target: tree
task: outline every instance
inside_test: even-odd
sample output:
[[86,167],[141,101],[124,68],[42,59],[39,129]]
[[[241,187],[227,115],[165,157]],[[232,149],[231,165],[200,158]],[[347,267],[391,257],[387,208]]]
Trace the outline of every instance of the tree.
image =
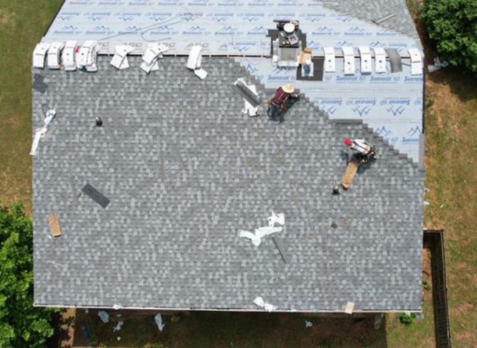
[[451,65],[464,67],[474,72],[477,72],[477,0],[426,0],[421,17],[426,26],[426,29],[431,40],[435,43],[437,51],[441,58],[448,61]]
[[25,216],[23,209],[19,204],[8,209],[0,207],[0,348],[43,348],[48,338],[52,336],[54,332],[52,325],[54,313],[59,311],[54,309],[38,308],[33,307],[33,231],[31,219]]

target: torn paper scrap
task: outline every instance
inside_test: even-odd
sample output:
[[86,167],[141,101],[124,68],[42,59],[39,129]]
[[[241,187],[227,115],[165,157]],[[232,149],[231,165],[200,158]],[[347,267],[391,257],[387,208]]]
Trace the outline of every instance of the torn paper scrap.
[[255,233],[252,233],[247,231],[241,230],[238,237],[242,237],[250,239],[254,245],[258,247],[261,243],[261,239],[264,237],[273,233],[279,232],[283,231],[281,227],[273,227],[268,226],[264,227],[261,227],[257,229],[255,229]]
[[275,311],[276,307],[269,303],[265,302],[262,298],[263,297],[258,297],[252,302],[257,306],[262,308],[269,312]]
[[155,317],[155,321],[160,332],[162,332],[165,327],[165,325],[162,318],[161,314],[157,314]]
[[345,311],[344,312],[348,314],[352,314],[354,309],[355,304],[352,302],[347,302],[345,309]]
[[103,311],[98,311],[98,315],[103,323],[105,323],[105,324],[109,322],[109,314],[107,312]]
[[113,328],[113,332],[120,331],[124,323],[123,321],[119,321],[117,325],[114,327]]
[[269,226],[273,227],[275,224],[276,223],[283,226],[285,223],[285,217],[283,213],[277,214],[276,215],[272,209],[272,214],[268,219],[269,222]]
[[242,237],[250,239],[255,246],[259,246],[261,243],[261,238],[252,233],[247,231],[241,230],[239,234],[239,237]]

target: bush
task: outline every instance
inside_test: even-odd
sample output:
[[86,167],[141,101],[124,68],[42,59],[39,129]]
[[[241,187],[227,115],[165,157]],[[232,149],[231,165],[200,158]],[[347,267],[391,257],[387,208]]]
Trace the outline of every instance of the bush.
[[407,313],[402,313],[399,317],[400,322],[405,325],[408,326],[415,320],[416,316],[416,314],[415,313],[411,313],[410,315],[405,314]]
[[437,52],[441,58],[448,61],[451,65],[463,67],[473,72],[477,72],[477,0],[426,0],[421,17],[426,26],[426,29],[431,40],[435,43]]
[[46,346],[47,339],[53,335],[54,331],[52,326],[53,316],[58,310],[39,308],[33,308],[33,236],[32,221],[26,217],[21,206],[15,206],[8,209],[0,207],[0,348],[42,348]]

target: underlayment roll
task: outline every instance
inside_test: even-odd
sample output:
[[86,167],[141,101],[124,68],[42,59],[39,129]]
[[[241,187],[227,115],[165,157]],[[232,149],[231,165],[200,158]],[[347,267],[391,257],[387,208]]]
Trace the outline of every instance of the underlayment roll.
[[235,85],[236,89],[241,96],[245,99],[254,107],[260,105],[261,101],[259,97],[249,89],[249,88],[244,82],[239,80]]

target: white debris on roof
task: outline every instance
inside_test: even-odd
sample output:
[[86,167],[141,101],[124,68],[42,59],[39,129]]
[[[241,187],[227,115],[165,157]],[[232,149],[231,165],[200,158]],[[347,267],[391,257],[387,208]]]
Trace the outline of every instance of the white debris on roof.
[[201,50],[202,52],[202,46],[198,45],[196,45],[191,47],[191,51],[190,51],[187,63],[187,68],[193,70],[196,76],[197,76],[202,80],[206,78],[207,74],[205,70],[201,68],[202,55]]
[[255,229],[255,233],[252,233],[247,231],[241,230],[238,237],[242,237],[250,239],[254,245],[258,247],[261,243],[261,239],[266,236],[277,232],[281,232],[283,228],[279,227],[273,227],[268,226],[264,227],[261,227],[257,229]]
[[162,332],[165,327],[165,323],[163,321],[161,314],[157,314],[154,319],[160,332]]
[[272,215],[268,218],[269,224],[269,226],[273,227],[275,224],[276,223],[283,226],[285,223],[285,217],[283,213],[277,214],[276,215],[272,209],[271,213]]
[[49,69],[60,69],[61,63],[61,52],[65,46],[66,45],[62,42],[53,42],[48,51],[47,58],[47,64]]
[[77,64],[80,69],[85,68],[89,72],[97,72],[97,62],[98,46],[98,42],[93,40],[89,40],[82,45],[79,50],[79,54]]
[[114,304],[113,307],[114,310],[118,310],[122,308],[123,307],[119,304]]
[[335,72],[336,68],[335,53],[335,51],[333,47],[324,47],[325,60],[324,65],[325,72]]
[[119,321],[117,325],[114,327],[113,328],[113,332],[120,331],[124,323],[123,321]]
[[105,323],[105,324],[109,322],[109,314],[107,312],[103,311],[98,311],[98,315],[103,323]]
[[437,58],[434,58],[434,64],[432,65],[428,65],[428,71],[431,73],[446,67],[450,64],[446,61],[441,61],[439,57],[435,57]]
[[352,302],[347,302],[344,312],[347,314],[352,314],[355,306],[356,305]]
[[135,48],[131,46],[125,45],[117,45],[115,49],[115,54],[112,59],[110,63],[111,65],[120,70],[126,69],[129,68],[129,63],[127,57],[128,54],[134,51]]
[[33,65],[35,68],[39,68],[43,69],[45,65],[45,60],[49,47],[50,49],[50,44],[48,43],[40,43],[36,45],[36,46],[33,53]]
[[65,48],[64,46],[62,57],[62,63],[65,70],[66,71],[74,71],[77,69],[76,62],[76,55],[77,41],[71,40],[73,41],[66,41]]
[[262,297],[258,297],[252,302],[256,305],[264,309],[269,312],[275,311],[276,307],[271,304],[264,301]]
[[158,43],[150,43],[147,48],[142,58],[143,62],[141,65],[141,69],[148,73],[159,70],[158,60],[163,57],[163,53],[169,50],[168,46]]
[[37,154],[37,150],[39,145],[40,139],[46,136],[49,131],[49,126],[52,121],[56,115],[56,111],[57,110],[53,109],[47,111],[46,115],[43,114],[43,110],[41,110],[41,114],[43,119],[44,124],[43,127],[39,128],[35,130],[35,134],[32,146],[30,153],[30,155],[34,156]]

